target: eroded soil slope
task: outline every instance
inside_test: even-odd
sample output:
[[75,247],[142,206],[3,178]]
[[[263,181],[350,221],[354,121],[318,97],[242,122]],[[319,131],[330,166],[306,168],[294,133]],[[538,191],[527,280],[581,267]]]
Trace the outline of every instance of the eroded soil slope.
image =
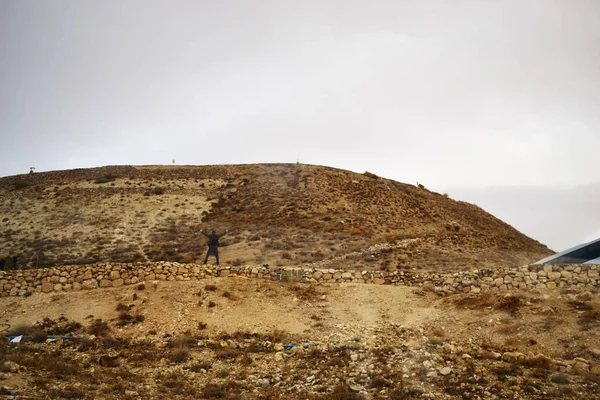
[[[336,268],[385,269],[410,268],[433,269],[452,269],[521,264],[534,261],[551,253],[547,248],[472,204],[456,201],[427,189],[380,178],[370,173],[360,174],[320,166],[276,164],[271,165],[194,166],[186,167],[111,167],[50,172],[0,178],[0,223],[3,239],[0,243],[0,257],[17,256],[18,264],[36,267],[57,264],[75,264],[102,261],[122,262],[144,260],[160,261],[201,262],[206,244],[198,229],[230,230],[230,234],[223,239],[222,261],[232,264],[263,264],[292,266],[318,263]],[[394,242],[408,238],[416,238],[410,246],[385,252],[367,250],[371,245]]]

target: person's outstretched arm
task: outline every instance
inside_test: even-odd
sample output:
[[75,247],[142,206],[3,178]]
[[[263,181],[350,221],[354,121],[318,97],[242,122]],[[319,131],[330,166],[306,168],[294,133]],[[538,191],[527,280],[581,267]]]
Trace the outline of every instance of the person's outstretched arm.
[[223,234],[219,235],[219,239],[220,238],[228,234],[228,230],[226,230]]
[[208,237],[210,236],[201,229],[200,231],[204,236]]

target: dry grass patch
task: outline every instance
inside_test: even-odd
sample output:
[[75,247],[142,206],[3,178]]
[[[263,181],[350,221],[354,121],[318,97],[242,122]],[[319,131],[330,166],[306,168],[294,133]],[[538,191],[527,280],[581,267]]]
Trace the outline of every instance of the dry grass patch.
[[512,314],[516,314],[525,303],[524,297],[522,295],[514,294],[509,294],[501,296],[494,293],[486,292],[486,293],[461,296],[451,300],[454,304],[460,308],[466,308],[471,310],[482,309],[495,309],[507,311]]
[[300,299],[306,301],[317,301],[322,294],[318,291],[316,286],[312,284],[297,283],[293,283],[286,286],[292,292]]
[[107,323],[101,319],[96,319],[88,326],[87,331],[89,334],[101,337],[107,336],[110,332],[111,330]]
[[578,322],[582,330],[586,331],[596,327],[600,326],[600,312],[594,310],[586,311],[579,315]]
[[186,362],[189,358],[189,350],[185,348],[180,347],[172,350],[169,355],[169,360],[175,363],[182,363]]

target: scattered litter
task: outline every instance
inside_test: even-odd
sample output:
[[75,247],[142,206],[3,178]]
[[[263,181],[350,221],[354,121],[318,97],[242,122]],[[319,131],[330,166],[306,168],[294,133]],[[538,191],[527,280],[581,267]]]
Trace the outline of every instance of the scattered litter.
[[99,363],[102,367],[116,367],[120,365],[120,360],[121,356],[119,355],[115,356],[101,355],[98,361]]
[[12,339],[11,340],[10,343],[19,344],[23,338],[23,335],[18,335],[20,336],[15,336],[11,338],[11,336],[8,337]]
[[[297,344],[284,344],[283,346],[286,350],[290,350],[299,347],[299,345]],[[304,349],[308,349],[310,346],[310,344],[306,343],[307,344],[303,344],[302,347]]]
[[[31,336],[21,335],[7,335],[6,337],[10,339],[11,339],[10,343],[18,343],[24,338],[31,339]],[[71,335],[62,336],[48,335],[47,337],[47,341],[53,342],[59,339],[68,340],[72,339]],[[18,338],[18,342],[14,340]]]

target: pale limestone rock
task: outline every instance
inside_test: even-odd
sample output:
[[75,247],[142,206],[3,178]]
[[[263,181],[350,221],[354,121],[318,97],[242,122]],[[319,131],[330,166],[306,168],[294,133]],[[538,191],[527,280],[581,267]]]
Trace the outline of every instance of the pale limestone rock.
[[52,292],[54,287],[54,284],[50,282],[43,282],[42,285],[42,292],[47,293]]
[[112,281],[107,279],[102,279],[99,284],[99,287],[104,288],[108,287],[112,287]]
[[548,272],[548,278],[551,280],[559,280],[561,276],[561,273],[559,272]]

